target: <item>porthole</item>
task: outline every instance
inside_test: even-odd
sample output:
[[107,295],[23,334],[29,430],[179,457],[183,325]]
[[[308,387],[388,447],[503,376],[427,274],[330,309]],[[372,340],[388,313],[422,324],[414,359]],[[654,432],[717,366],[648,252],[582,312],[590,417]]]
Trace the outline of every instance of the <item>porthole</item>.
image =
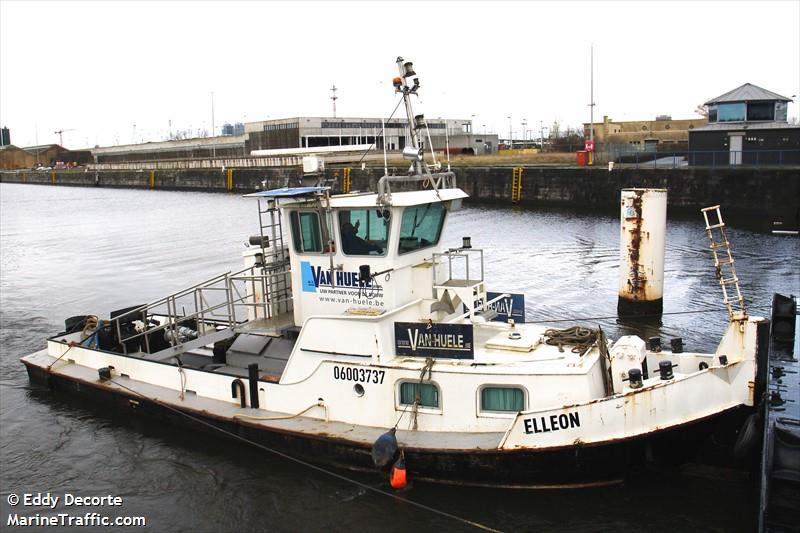
[[353,388],[354,392],[358,397],[362,397],[364,395],[365,391],[364,387],[359,383],[356,383]]

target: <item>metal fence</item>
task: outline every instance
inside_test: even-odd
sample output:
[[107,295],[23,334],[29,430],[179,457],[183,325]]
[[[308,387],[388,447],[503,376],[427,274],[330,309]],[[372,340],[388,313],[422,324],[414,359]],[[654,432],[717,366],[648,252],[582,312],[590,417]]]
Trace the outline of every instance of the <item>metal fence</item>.
[[726,150],[714,151],[699,150],[694,152],[689,150],[660,152],[605,150],[601,149],[595,153],[595,164],[605,164],[612,161],[618,166],[637,168],[676,168],[692,166],[715,167],[739,167],[800,165],[800,149],[784,150],[757,150],[735,151]]

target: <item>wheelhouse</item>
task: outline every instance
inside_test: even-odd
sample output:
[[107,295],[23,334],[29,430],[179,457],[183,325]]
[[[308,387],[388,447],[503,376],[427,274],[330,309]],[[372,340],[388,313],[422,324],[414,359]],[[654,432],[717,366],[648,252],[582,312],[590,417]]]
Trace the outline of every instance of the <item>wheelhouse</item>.
[[[315,315],[366,314],[378,315],[421,297],[431,297],[412,288],[422,286],[414,267],[428,261],[441,250],[440,241],[448,213],[459,208],[466,193],[457,189],[426,190],[393,193],[390,204],[379,203],[377,194],[354,194],[331,197],[324,187],[309,187],[255,193],[250,195],[269,205],[260,207],[260,213],[280,209],[278,216],[287,222],[288,241],[285,245],[277,232],[270,240],[269,225],[262,224],[263,242],[267,244],[262,256],[278,255],[289,258],[289,276],[292,298],[293,321],[296,326],[302,326],[308,317]],[[283,226],[282,222],[277,224],[279,232]],[[430,290],[432,280],[426,284]]]

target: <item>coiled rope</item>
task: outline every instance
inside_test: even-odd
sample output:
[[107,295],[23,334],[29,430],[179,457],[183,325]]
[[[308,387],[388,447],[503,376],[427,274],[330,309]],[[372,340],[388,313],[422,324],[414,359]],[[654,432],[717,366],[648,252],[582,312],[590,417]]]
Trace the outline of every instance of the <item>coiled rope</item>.
[[564,352],[564,345],[572,345],[572,352],[582,355],[593,346],[597,338],[598,332],[592,329],[579,326],[576,326],[562,330],[554,329],[547,329],[544,334],[546,338],[546,344],[558,346],[560,352]]

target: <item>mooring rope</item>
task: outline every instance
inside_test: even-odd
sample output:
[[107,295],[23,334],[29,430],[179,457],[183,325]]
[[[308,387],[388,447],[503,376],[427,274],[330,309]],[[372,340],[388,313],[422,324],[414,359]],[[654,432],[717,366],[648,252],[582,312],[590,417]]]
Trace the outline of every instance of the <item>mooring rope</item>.
[[56,360],[51,363],[46,368],[46,373],[50,373],[52,366],[56,364],[71,348],[79,344],[72,342],[68,345],[67,351],[66,349]]
[[547,329],[544,333],[546,340],[546,344],[558,346],[559,352],[564,352],[563,345],[573,345],[572,352],[582,355],[595,344],[598,334],[595,330],[579,326],[575,326],[564,330],[554,329]]
[[412,430],[415,431],[418,429],[418,410],[421,403],[421,394],[422,384],[424,384],[426,372],[428,376],[428,381],[431,378],[432,368],[435,361],[432,357],[427,357],[423,366],[420,372],[420,377],[416,387],[415,396],[412,412]]
[[237,413],[233,415],[233,418],[242,418],[250,420],[267,421],[286,420],[298,417],[316,407],[322,407],[325,412],[325,420],[328,421],[328,409],[324,402],[320,401],[311,405],[302,411],[293,415],[270,417],[263,417],[253,416],[242,413]]
[[173,412],[226,435],[293,462],[354,485],[371,492],[386,496],[404,503],[459,522],[473,527],[480,530],[496,533],[500,533],[500,530],[452,514],[380,489],[313,464],[267,446],[250,440],[235,433],[228,431],[202,419],[196,417],[153,398],[148,397],[137,391],[112,379],[112,383],[147,401],[152,402]]
[[[621,317],[617,315],[600,316],[592,317],[576,317],[557,319],[526,320],[525,323],[537,324],[585,321],[623,319],[634,320],[652,318],[658,318],[663,316],[706,313],[723,311],[727,313],[727,308],[723,307],[712,307],[700,309],[683,311],[646,314],[638,315],[627,317]],[[748,305],[748,308],[752,311],[759,311],[768,312],[772,308],[764,307],[752,307]]]

